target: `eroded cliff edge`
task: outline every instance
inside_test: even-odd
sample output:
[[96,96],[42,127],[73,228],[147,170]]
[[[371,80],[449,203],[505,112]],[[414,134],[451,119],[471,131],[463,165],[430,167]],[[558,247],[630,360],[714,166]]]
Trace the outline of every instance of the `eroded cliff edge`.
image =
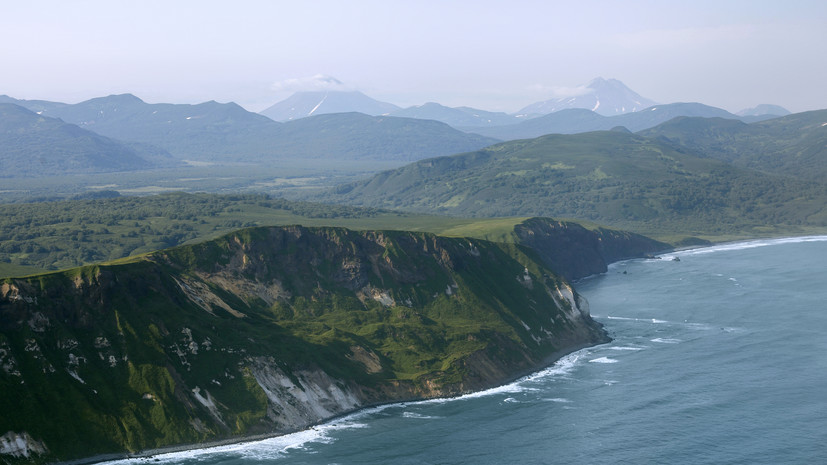
[[608,340],[605,331],[589,316],[586,302],[532,252],[517,245],[405,232],[357,232],[339,228],[308,228],[295,226],[246,229],[206,243],[165,250],[128,263],[96,266],[28,278],[3,280],[0,284],[0,406],[0,429],[17,448],[0,456],[5,461],[58,460],[297,430],[344,412],[382,402],[455,395],[498,385],[545,365],[564,352]]

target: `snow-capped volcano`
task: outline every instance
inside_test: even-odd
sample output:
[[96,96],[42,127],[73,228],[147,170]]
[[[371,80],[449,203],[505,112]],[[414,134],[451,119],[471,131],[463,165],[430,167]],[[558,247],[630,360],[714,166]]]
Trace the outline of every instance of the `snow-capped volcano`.
[[577,89],[572,95],[550,99],[532,104],[520,110],[517,115],[524,116],[536,116],[543,115],[566,109],[577,108],[590,110],[604,116],[613,116],[638,111],[656,104],[654,101],[644,98],[624,85],[621,81],[614,79],[604,79],[599,77],[593,80],[588,84]]
[[271,106],[260,113],[276,121],[287,121],[322,114],[353,112],[358,112],[373,116],[384,115],[401,109],[400,107],[389,103],[378,101],[358,91],[311,91],[309,92],[297,92],[288,98]]

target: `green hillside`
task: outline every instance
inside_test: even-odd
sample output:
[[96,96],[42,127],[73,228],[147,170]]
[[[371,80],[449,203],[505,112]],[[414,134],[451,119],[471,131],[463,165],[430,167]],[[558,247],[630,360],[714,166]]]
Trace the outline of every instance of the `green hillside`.
[[442,122],[402,117],[370,116],[359,113],[340,113],[314,116],[284,123],[282,135],[276,146],[278,153],[304,159],[353,160],[377,160],[405,162],[474,150],[496,143],[497,139],[466,133],[455,129]]
[[717,118],[678,118],[640,133],[644,136],[658,139],[679,148],[689,149],[697,154],[726,161],[740,167],[816,181],[827,179],[827,116],[827,110],[821,110],[794,114],[761,122],[749,124]]
[[54,118],[42,116],[17,105],[9,103],[0,103],[0,177],[26,177],[52,175],[63,175],[81,173],[100,173],[120,171],[143,170],[157,166],[140,155],[147,154],[133,146],[111,139]]
[[657,140],[619,131],[606,131],[571,135],[553,135],[499,144],[474,152],[420,161],[402,168],[381,173],[367,180],[343,185],[315,199],[354,205],[472,217],[517,216],[546,216],[584,219],[649,235],[708,235],[793,233],[827,226],[827,190],[822,182],[801,180],[740,168],[713,158],[697,156],[693,151]]

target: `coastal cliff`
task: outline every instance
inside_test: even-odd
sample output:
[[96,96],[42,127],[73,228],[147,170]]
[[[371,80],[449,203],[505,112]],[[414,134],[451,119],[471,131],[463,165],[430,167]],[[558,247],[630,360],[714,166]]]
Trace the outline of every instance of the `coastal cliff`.
[[76,459],[101,454],[123,454],[170,446],[287,433],[365,406],[394,401],[451,396],[495,386],[545,366],[567,351],[609,340],[599,324],[590,319],[587,305],[571,286],[521,246],[463,238],[448,238],[422,233],[369,231],[293,226],[242,230],[205,243],[174,248],[118,263],[0,281],[0,412],[0,433],[4,433],[0,460],[15,463]]

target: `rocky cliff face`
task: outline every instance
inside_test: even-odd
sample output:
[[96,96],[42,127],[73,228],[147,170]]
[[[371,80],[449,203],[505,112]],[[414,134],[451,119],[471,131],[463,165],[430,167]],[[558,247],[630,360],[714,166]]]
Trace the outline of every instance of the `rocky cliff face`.
[[0,280],[0,433],[4,433],[0,458],[9,462],[66,459],[297,430],[339,414],[376,403],[459,394],[497,385],[545,365],[565,351],[608,340],[604,330],[590,318],[585,301],[561,278],[516,246],[406,232],[356,232],[338,228],[293,227],[246,229],[206,243],[166,250],[123,264],[94,266],[34,277]]

